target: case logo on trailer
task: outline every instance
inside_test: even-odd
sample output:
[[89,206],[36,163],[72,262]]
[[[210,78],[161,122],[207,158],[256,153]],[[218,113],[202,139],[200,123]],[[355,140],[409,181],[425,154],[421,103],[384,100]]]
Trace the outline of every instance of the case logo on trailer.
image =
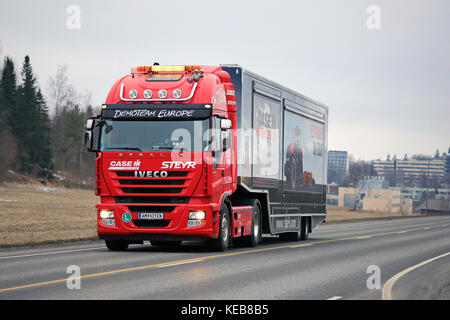
[[109,170],[139,170],[141,162],[140,160],[136,160],[134,161],[111,161],[110,164]]

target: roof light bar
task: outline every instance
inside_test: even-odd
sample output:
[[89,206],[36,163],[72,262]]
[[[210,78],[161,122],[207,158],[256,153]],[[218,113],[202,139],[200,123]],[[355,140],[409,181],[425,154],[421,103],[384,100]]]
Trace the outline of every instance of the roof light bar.
[[178,72],[182,72],[186,71],[187,72],[191,72],[195,70],[201,70],[201,66],[195,65],[188,65],[184,66],[180,65],[176,66],[177,65],[171,66],[153,65],[155,66],[139,66],[135,68],[136,72],[146,72],[144,73],[153,72],[174,72],[172,71]]

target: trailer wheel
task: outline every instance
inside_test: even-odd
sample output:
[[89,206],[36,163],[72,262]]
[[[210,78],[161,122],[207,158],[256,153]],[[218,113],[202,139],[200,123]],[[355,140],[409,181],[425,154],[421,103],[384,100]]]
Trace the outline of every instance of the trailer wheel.
[[307,240],[309,236],[309,219],[307,218],[302,218],[301,227],[301,234],[300,236],[301,240]]
[[244,244],[247,246],[253,247],[257,247],[261,241],[262,235],[262,220],[261,213],[260,204],[258,200],[256,200],[253,205],[252,218],[251,229],[251,233],[250,235],[243,238]]
[[212,250],[219,251],[227,251],[230,246],[231,238],[231,231],[230,233],[231,226],[230,215],[229,210],[227,204],[222,207],[220,214],[219,229],[218,239],[209,239],[209,246]]
[[127,241],[119,240],[105,240],[105,244],[108,249],[112,251],[124,251],[128,248],[129,244]]

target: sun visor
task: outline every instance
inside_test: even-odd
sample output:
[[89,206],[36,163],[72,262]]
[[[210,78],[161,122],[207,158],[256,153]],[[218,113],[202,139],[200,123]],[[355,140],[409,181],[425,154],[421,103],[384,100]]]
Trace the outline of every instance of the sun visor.
[[102,118],[118,120],[202,120],[211,117],[212,111],[212,106],[209,104],[159,104],[155,105],[143,104],[104,104],[101,113]]

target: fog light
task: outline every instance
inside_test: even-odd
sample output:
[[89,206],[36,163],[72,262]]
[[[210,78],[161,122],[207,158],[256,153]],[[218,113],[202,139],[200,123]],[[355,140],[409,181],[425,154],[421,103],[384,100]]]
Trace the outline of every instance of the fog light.
[[206,218],[206,212],[204,211],[190,211],[189,214],[189,220],[205,220]]
[[115,211],[111,210],[102,209],[101,211],[100,209],[99,215],[101,219],[113,219],[114,217],[114,212]]
[[200,226],[202,225],[202,221],[198,220],[188,220],[188,222],[187,226],[190,227],[195,227]]

